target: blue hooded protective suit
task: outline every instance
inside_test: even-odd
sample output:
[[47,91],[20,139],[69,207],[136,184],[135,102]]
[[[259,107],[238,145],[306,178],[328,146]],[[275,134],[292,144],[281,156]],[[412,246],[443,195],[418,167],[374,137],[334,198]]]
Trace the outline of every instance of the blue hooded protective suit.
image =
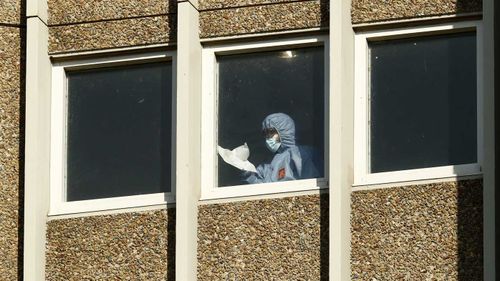
[[322,160],[312,147],[301,146],[297,146],[295,142],[295,125],[293,119],[284,113],[275,113],[266,117],[262,124],[262,130],[272,128],[277,130],[281,141],[281,145],[270,164],[262,164],[257,167],[257,173],[251,172],[245,172],[243,175],[245,181],[251,184],[273,182],[322,177]]

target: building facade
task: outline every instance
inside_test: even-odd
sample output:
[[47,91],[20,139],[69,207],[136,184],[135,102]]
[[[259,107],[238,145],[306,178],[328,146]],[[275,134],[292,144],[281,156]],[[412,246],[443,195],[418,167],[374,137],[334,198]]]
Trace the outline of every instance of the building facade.
[[[495,280],[495,163],[493,1],[467,0],[412,1],[358,0],[253,0],[235,1],[213,0],[166,1],[150,0],[8,0],[0,3],[0,199],[0,280]],[[272,154],[265,150],[261,120],[275,112],[286,112],[294,121],[292,160],[271,168],[268,176],[259,163],[276,163]],[[257,165],[257,172],[241,172],[220,156],[223,148],[230,150],[244,144],[251,152],[243,158]],[[285,134],[275,125],[282,143],[276,154],[286,153]],[[305,165],[307,152],[301,146],[312,148],[311,164]],[[315,169],[308,177],[306,171],[312,165]]]

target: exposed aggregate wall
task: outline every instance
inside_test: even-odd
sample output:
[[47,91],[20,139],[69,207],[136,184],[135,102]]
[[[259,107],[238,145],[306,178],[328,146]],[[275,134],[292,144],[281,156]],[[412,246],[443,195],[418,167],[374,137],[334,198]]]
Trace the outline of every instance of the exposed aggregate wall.
[[114,280],[138,280],[151,281],[155,280],[170,281],[176,280],[174,276],[175,265],[175,209],[163,210],[88,217],[52,220],[48,222],[46,254],[46,281],[99,280],[105,281]]
[[[482,280],[482,183],[478,180],[353,192],[352,197],[352,280],[470,280]],[[199,206],[198,280],[328,280],[328,195],[296,197]],[[50,221],[48,225],[47,246],[47,280],[113,280],[118,278],[136,280],[161,280],[173,278],[173,212],[159,211]],[[173,42],[176,37],[176,4],[171,1],[148,0],[120,1],[88,1],[82,6],[79,0],[49,0],[50,53],[92,50]],[[297,1],[293,0],[200,0],[200,37],[205,38],[328,27],[328,1],[318,0]],[[417,0],[352,0],[352,23],[361,23],[480,12],[482,5],[480,0]]]
[[0,23],[3,24],[20,25],[23,21],[25,9],[25,0],[2,0],[0,3]]
[[23,141],[24,95],[25,43],[24,2],[19,0],[5,0],[0,2],[0,203],[0,280],[11,281],[22,279],[22,242],[23,222],[22,218],[23,210]]
[[[482,241],[482,182],[478,180],[432,184],[421,186],[398,187],[354,192],[352,196],[351,230],[352,234],[351,247],[352,280],[483,280]],[[453,15],[459,16],[471,13],[482,13],[482,0],[353,0],[351,12],[353,24],[414,19],[429,17]]]
[[129,47],[174,42],[176,38],[176,14],[177,10],[175,1],[145,0],[123,0],[119,1],[107,0],[93,0],[87,1],[83,4],[79,1],[48,0],[49,12],[49,53],[58,53],[97,50],[122,47]]
[[199,206],[198,239],[198,280],[328,280],[328,194],[316,195],[262,200]]
[[352,280],[483,280],[482,243],[482,180],[470,180],[466,181],[441,183],[416,186],[400,187],[353,192],[352,197],[351,232],[352,236],[351,244],[352,250],[351,258]]
[[49,21],[49,25],[55,25],[88,22],[139,17],[143,17],[159,15],[172,14],[176,13],[176,1],[172,0],[161,1],[159,0],[123,0],[119,1],[113,0],[87,0],[83,2],[79,0],[48,0],[50,14]]
[[[46,280],[174,280],[175,259],[175,209],[80,217],[76,218],[50,220],[47,225],[46,250]],[[174,42],[176,37],[177,5],[176,1],[148,0],[90,0],[86,1],[74,0],[48,0],[49,54],[102,50],[111,48],[153,45]]]
[[228,36],[279,31],[286,31],[313,28],[328,27],[328,22],[329,12],[328,1],[319,0],[291,1],[250,0],[229,2],[231,1],[206,0],[200,2],[200,37],[204,38]]
[[408,19],[436,16],[451,15],[457,15],[467,13],[482,12],[482,0],[395,0],[352,0],[352,8],[351,12],[352,18],[352,22],[356,24],[360,23]]

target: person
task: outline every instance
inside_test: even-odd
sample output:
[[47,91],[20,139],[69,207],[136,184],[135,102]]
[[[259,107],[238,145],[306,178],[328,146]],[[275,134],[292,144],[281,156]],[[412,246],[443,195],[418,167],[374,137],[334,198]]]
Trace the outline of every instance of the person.
[[265,137],[266,147],[275,155],[270,163],[261,164],[256,168],[257,172],[243,171],[243,180],[251,184],[284,181],[322,177],[322,168],[319,167],[322,162],[321,158],[312,147],[304,146],[300,146],[296,144],[295,129],[295,124],[292,118],[286,114],[282,113],[273,113],[265,118],[262,123],[262,131]]

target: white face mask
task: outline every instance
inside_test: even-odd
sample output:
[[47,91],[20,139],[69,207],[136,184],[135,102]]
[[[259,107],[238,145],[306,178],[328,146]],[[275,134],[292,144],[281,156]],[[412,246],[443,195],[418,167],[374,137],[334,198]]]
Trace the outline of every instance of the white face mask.
[[274,136],[270,138],[267,138],[266,141],[266,146],[270,151],[274,153],[278,150],[281,145],[281,142],[277,141]]

